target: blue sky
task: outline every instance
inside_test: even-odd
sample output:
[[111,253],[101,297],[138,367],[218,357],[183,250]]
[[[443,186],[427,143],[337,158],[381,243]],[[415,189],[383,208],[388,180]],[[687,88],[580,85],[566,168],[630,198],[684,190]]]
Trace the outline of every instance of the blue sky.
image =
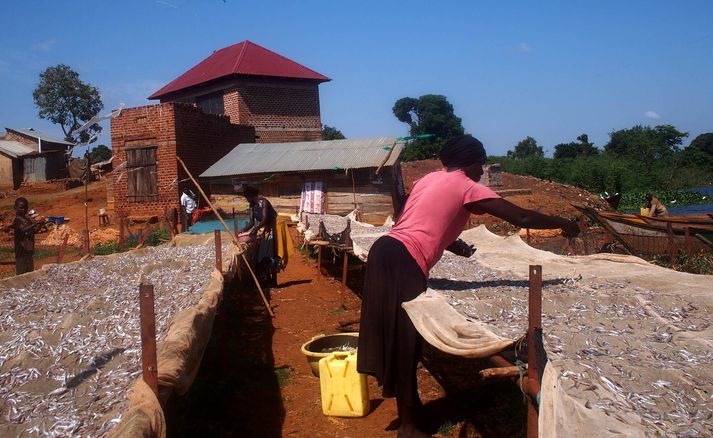
[[[395,119],[391,109],[397,98],[443,93],[450,101],[467,131],[482,140],[491,156],[503,154],[527,135],[534,137],[549,154],[556,143],[572,141],[583,132],[600,148],[609,140],[608,132],[637,125],[671,124],[690,135],[684,146],[697,135],[713,129],[713,1],[604,1],[590,2],[552,1],[531,2],[422,1],[396,2],[185,0],[103,1],[7,0],[0,16],[0,127],[33,127],[61,137],[61,129],[39,118],[31,96],[42,70],[62,62],[80,73],[81,79],[99,88],[107,113],[123,101],[128,107],[148,104],[146,97],[218,49],[248,39],[332,78],[320,87],[322,122],[339,129],[349,138],[406,135],[409,127]],[[98,143],[111,144],[108,121]]]

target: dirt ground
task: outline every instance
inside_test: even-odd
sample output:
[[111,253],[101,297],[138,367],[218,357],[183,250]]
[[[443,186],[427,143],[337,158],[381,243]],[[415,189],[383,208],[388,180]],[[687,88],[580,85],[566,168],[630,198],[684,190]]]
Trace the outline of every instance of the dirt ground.
[[[395,400],[382,398],[375,381],[369,377],[371,413],[363,418],[338,418],[324,416],[321,411],[319,379],[313,376],[299,347],[316,335],[358,330],[363,264],[352,260],[346,292],[341,286],[341,258],[324,257],[322,275],[318,272],[312,259],[298,254],[278,277],[278,286],[270,290],[270,303],[276,315],[274,319],[269,317],[256,291],[247,284],[233,286],[227,293],[214,327],[214,331],[195,384],[186,395],[172,397],[167,408],[168,430],[171,436],[308,436],[369,437],[394,436],[397,426]],[[475,390],[447,392],[426,368],[420,368],[418,374],[421,396],[426,405],[425,429],[441,436],[475,437],[484,436],[520,436],[524,434],[525,411],[520,389],[509,382],[480,386]],[[12,247],[11,223],[14,217],[13,204],[17,196],[25,196],[41,216],[69,216],[69,226],[80,234],[84,226],[84,187],[63,191],[46,186],[6,193],[0,202],[0,245]],[[581,190],[531,178],[503,174],[504,190],[519,189],[530,190],[531,194],[507,196],[509,200],[521,206],[576,219],[577,211],[569,204],[574,202],[603,208],[603,203],[598,197]],[[99,229],[98,209],[106,207],[106,190],[103,181],[88,186],[89,230]],[[440,166],[437,160],[403,164],[404,179],[408,190],[415,179]],[[472,218],[471,225],[486,224],[492,231],[502,234],[513,232],[513,227],[489,215]],[[563,252],[563,239],[532,234],[531,245]],[[56,260],[56,254],[36,258],[35,268]],[[0,275],[11,275],[15,267],[5,262],[0,268]],[[82,252],[78,250],[67,254],[66,261],[81,258]]]

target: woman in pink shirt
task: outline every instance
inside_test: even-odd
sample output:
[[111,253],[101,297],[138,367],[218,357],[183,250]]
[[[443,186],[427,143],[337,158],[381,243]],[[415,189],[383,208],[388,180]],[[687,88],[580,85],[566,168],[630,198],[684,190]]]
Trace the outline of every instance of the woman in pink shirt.
[[358,371],[376,377],[383,390],[384,397],[396,397],[400,424],[398,437],[429,436],[417,428],[414,421],[421,406],[416,381],[416,367],[420,357],[422,339],[401,304],[415,298],[426,289],[430,269],[437,263],[446,248],[466,257],[472,255],[472,249],[455,243],[470,215],[488,213],[523,228],[542,229],[562,228],[564,236],[573,237],[579,233],[578,225],[573,221],[521,208],[503,199],[487,187],[478,183],[483,173],[486,156],[482,143],[470,135],[462,135],[445,142],[439,156],[446,169],[433,172],[416,181],[402,213],[390,232],[376,241],[369,252],[363,295],[358,354]]

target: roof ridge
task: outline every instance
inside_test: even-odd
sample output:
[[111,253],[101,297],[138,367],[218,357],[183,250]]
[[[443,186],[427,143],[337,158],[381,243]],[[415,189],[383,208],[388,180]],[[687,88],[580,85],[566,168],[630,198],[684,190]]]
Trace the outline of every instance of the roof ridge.
[[310,68],[299,62],[293,60],[272,50],[254,43],[250,42],[251,44],[275,55],[278,57],[295,64],[315,74],[321,76],[325,76],[320,73]]
[[245,40],[236,44],[243,44],[243,45],[234,65],[232,69],[233,72],[236,72],[240,63],[242,62],[244,55],[247,49],[248,44],[255,44],[248,40]]

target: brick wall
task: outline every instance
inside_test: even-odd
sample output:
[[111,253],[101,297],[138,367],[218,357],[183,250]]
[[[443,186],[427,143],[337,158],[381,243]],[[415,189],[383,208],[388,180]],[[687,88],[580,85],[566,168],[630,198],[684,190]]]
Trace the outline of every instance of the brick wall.
[[113,173],[113,185],[114,205],[116,213],[134,216],[162,216],[165,208],[171,209],[179,206],[179,180],[187,178],[175,158],[177,151],[195,177],[222,157],[240,142],[254,142],[254,133],[253,128],[231,124],[228,117],[205,114],[199,109],[190,105],[174,103],[161,104],[125,109],[119,116],[113,119],[111,124],[112,146],[114,158],[113,166],[117,168],[126,162],[126,148],[146,146],[156,146],[156,163],[158,187],[158,201],[128,202],[126,168],[121,169]]
[[272,142],[284,142],[321,140],[321,123],[318,84],[294,84],[287,81],[274,80],[269,82],[248,82],[238,85],[224,93],[225,114],[230,116],[233,123],[245,124],[255,127],[257,142],[265,143]]
[[38,150],[38,141],[37,139],[15,133],[16,132],[7,131],[4,137],[5,140],[11,141],[15,141],[28,146],[32,147],[36,150]]
[[[176,112],[175,118],[176,130],[176,150],[195,178],[228,153],[236,146],[241,143],[253,143],[255,139],[255,131],[253,127],[231,123],[227,116],[208,115],[202,112],[199,108],[187,105],[180,105],[181,110]],[[179,179],[183,180],[188,177],[179,165],[178,170]]]
[[237,78],[229,80],[224,80],[212,85],[197,87],[172,96],[169,101],[180,101],[188,103],[195,103],[197,97],[223,91],[224,114],[229,116],[232,123],[254,127],[257,142],[265,143],[270,142],[321,141],[321,120],[318,83],[277,78]]

